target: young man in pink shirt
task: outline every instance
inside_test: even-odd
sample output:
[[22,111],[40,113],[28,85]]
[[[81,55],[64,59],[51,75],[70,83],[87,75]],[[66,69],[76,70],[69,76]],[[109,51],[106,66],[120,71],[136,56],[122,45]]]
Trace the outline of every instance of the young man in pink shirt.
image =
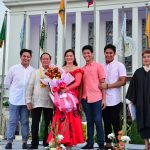
[[83,74],[82,93],[82,98],[81,102],[86,116],[87,124],[87,137],[88,135],[87,144],[81,148],[84,149],[92,149],[94,144],[94,125],[95,123],[97,134],[97,142],[99,146],[99,149],[102,150],[104,149],[104,133],[102,123],[102,108],[105,108],[105,91],[99,89],[99,84],[104,83],[106,77],[105,72],[101,64],[99,64],[94,61],[93,60],[93,48],[89,45],[87,45],[82,48],[82,53],[84,58],[86,62],[85,66],[83,68],[84,74]]

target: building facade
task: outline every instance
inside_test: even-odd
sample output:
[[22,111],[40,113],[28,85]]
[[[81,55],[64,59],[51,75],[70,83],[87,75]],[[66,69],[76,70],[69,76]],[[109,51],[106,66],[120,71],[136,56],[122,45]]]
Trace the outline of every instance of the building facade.
[[[89,44],[93,45],[94,41],[94,36],[96,41],[95,56],[95,60],[98,62],[104,62],[104,55],[103,50],[105,45],[109,43],[116,44],[121,36],[122,16],[122,7],[124,7],[124,12],[126,12],[127,24],[127,35],[131,37],[134,41],[136,49],[132,55],[125,58],[125,62],[128,74],[128,75],[132,75],[135,70],[142,65],[142,58],[141,56],[142,50],[146,48],[145,26],[146,14],[146,6],[150,4],[148,4],[149,0],[96,0],[96,22],[95,26],[96,30],[96,35],[94,35],[94,11],[93,13],[94,7],[92,6],[88,9],[86,0],[67,0],[66,11],[66,42],[65,44],[67,49],[71,48],[75,49],[78,65],[82,66],[84,63],[81,50],[83,45]],[[46,43],[47,50],[52,56],[52,63],[57,64],[62,67],[64,50],[63,49],[63,27],[59,16],[58,15],[60,0],[16,0],[3,0],[4,4],[9,8],[8,19],[9,28],[7,34],[7,47],[6,72],[9,67],[19,62],[20,40],[20,34],[25,13],[27,15],[26,26],[26,34],[25,47],[33,50],[32,64],[36,69],[39,65],[39,60],[40,50],[39,46],[40,32],[44,14],[46,11],[47,17],[47,45]],[[115,59],[121,60],[121,57],[117,55]]]

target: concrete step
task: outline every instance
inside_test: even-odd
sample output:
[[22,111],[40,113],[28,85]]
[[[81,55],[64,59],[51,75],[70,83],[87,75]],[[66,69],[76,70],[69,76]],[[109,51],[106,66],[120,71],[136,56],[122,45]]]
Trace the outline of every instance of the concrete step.
[[[13,150],[21,150],[22,148],[21,136],[16,136],[16,137],[13,143]],[[132,144],[126,144],[126,150],[144,150],[144,145]],[[2,136],[0,136],[0,150],[5,150],[5,146],[7,142],[7,141],[2,139]],[[81,147],[85,145],[86,144],[79,144],[71,148],[71,150],[81,150]],[[41,150],[44,150],[45,149],[42,145],[42,141],[39,142],[39,147],[37,147]],[[93,150],[98,150],[98,146],[95,142]],[[28,143],[29,145],[31,142],[31,140],[29,140]]]

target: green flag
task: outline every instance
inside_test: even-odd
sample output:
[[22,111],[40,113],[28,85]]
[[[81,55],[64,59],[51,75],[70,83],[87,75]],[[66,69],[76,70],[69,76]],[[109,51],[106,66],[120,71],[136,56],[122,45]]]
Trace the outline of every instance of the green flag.
[[45,47],[45,36],[46,38],[45,33],[46,35],[45,30],[45,18],[43,18],[43,22],[40,36],[40,49],[43,51]]
[[6,38],[6,15],[5,15],[2,26],[0,34],[0,49],[2,47],[3,43],[3,42]]

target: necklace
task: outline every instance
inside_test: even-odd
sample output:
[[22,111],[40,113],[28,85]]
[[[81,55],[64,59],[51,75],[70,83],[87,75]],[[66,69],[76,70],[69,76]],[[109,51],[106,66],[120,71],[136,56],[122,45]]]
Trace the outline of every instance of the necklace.
[[67,68],[71,68],[75,66],[73,64],[71,65],[66,65]]
[[[40,75],[40,79],[44,79],[42,68],[40,68],[39,71]],[[40,87],[43,88],[47,86],[45,85],[44,85],[40,80]]]
[[69,65],[67,66],[66,64],[65,69],[68,73],[69,72],[74,70],[74,65]]

